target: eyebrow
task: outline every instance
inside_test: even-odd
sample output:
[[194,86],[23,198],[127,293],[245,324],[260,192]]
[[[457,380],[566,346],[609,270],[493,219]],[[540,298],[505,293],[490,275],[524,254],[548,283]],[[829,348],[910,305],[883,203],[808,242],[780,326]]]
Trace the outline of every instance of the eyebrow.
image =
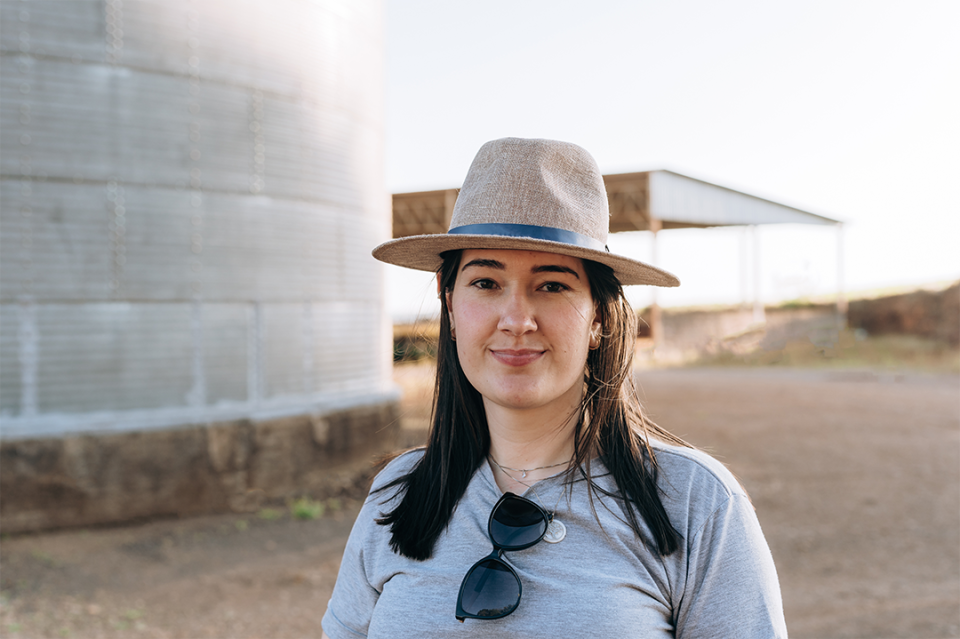
[[493,268],[499,270],[505,270],[506,268],[502,262],[490,259],[474,259],[464,265],[461,269],[461,272],[472,266]]
[[580,278],[578,273],[573,269],[565,266],[557,265],[544,265],[540,266],[535,266],[530,270],[534,273],[552,272],[561,273],[568,273],[574,276],[579,280]]
[[[573,269],[565,266],[548,264],[535,266],[531,269],[531,273],[542,273],[546,272],[565,273],[571,274],[579,280],[580,278],[579,274]],[[501,270],[506,270],[506,266],[500,261],[489,259],[473,259],[462,267],[461,272],[470,267],[486,267]]]

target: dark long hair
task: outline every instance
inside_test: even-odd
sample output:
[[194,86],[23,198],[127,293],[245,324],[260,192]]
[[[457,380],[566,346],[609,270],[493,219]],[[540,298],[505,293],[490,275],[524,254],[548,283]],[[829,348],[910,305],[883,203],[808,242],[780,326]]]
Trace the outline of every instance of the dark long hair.
[[[585,389],[581,415],[574,432],[574,464],[591,488],[591,504],[594,494],[612,497],[619,502],[627,522],[640,539],[644,539],[639,519],[644,519],[653,535],[653,543],[661,555],[671,554],[679,545],[679,535],[670,523],[657,488],[658,465],[649,438],[687,447],[686,443],[644,417],[633,382],[632,365],[637,329],[636,318],[611,268],[588,260],[582,261],[601,322],[602,334],[599,348],[589,351],[585,374]],[[395,508],[377,520],[378,524],[390,526],[392,550],[415,560],[427,560],[473,476],[489,452],[490,440],[482,398],[463,373],[451,333],[446,294],[441,294],[440,328],[431,427],[423,457],[410,472],[378,489],[398,488],[402,496]],[[441,292],[453,290],[462,251],[444,253],[444,261],[438,272]],[[590,460],[598,454],[614,479],[619,494],[610,493],[594,483],[590,468]]]

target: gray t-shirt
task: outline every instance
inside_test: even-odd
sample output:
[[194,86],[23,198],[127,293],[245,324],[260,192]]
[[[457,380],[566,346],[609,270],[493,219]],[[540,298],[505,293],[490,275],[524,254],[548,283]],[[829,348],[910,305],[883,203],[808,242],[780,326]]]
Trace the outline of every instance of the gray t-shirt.
[[[521,638],[603,637],[763,639],[787,637],[780,591],[773,561],[752,506],[740,485],[724,466],[703,452],[656,443],[655,450],[661,469],[659,484],[664,492],[663,503],[672,525],[683,536],[679,550],[664,558],[637,539],[613,499],[594,500],[596,516],[590,506],[586,481],[577,480],[558,503],[556,517],[566,526],[566,537],[557,544],[541,542],[530,548],[503,554],[522,579],[522,599],[516,611],[497,620],[454,619],[461,580],[473,563],[493,551],[486,529],[491,510],[502,494],[487,463],[478,469],[429,559],[420,563],[391,551],[388,528],[373,521],[396,504],[392,490],[370,495],[359,515],[346,547],[335,589],[321,625],[331,639],[430,637],[500,637]],[[565,488],[559,477],[537,482],[524,496],[551,510]],[[414,451],[396,458],[374,481],[374,489],[409,471],[423,453]],[[597,460],[592,468],[597,484],[613,492],[616,484]]]

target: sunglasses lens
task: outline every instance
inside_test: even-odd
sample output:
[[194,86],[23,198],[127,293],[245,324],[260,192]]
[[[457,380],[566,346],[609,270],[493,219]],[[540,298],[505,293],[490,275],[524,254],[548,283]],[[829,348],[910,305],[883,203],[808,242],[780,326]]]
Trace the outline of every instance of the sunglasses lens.
[[465,613],[482,618],[500,617],[510,613],[518,606],[520,598],[520,584],[518,579],[503,562],[496,559],[487,559],[476,564],[467,575],[461,588],[460,605]]
[[493,514],[490,523],[490,534],[494,543],[504,549],[520,549],[528,547],[536,542],[545,534],[548,524],[542,511],[530,502],[522,498],[511,497],[500,502]]

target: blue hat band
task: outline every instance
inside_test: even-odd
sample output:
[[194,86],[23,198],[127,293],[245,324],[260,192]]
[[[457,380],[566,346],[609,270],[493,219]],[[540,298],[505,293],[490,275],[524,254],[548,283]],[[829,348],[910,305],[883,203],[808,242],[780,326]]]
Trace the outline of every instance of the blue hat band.
[[602,243],[594,238],[571,231],[556,228],[533,225],[497,223],[483,223],[459,226],[449,229],[448,234],[483,235],[535,239],[556,242],[601,251],[609,252],[608,248]]

